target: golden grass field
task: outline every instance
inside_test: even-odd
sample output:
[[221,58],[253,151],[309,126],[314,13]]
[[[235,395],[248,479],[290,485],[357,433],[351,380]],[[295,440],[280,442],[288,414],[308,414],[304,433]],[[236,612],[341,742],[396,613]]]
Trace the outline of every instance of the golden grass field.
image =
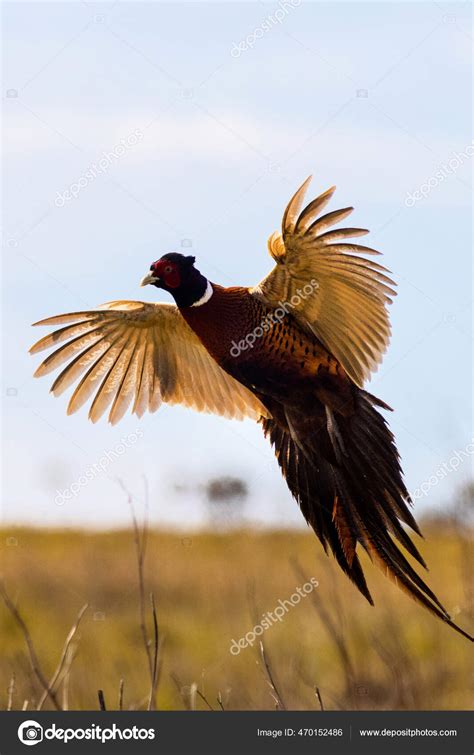
[[[318,687],[324,709],[468,709],[472,704],[471,644],[410,600],[363,558],[377,607],[371,608],[337,568],[310,532],[235,531],[191,534],[149,531],[144,570],[148,634],[153,635],[148,597],[152,590],[156,603],[160,636],[159,674],[156,704],[159,709],[207,708],[244,709],[275,709],[275,697],[257,645],[232,656],[229,644],[251,630],[260,616],[287,598],[311,576],[320,584],[263,634],[267,662],[282,704],[290,709],[320,709],[314,687]],[[118,707],[120,680],[123,680],[123,708],[146,708],[151,680],[140,625],[140,606],[133,530],[101,532],[7,529],[0,534],[5,587],[29,629],[44,677],[51,680],[68,632],[83,604],[90,604],[68,651],[66,666],[55,685],[60,706],[72,709],[98,709],[97,691],[102,688],[108,710]],[[461,625],[472,632],[472,601],[466,536],[448,524],[425,523],[421,550],[431,568],[428,582]],[[11,708],[36,708],[43,692],[32,670],[24,637],[11,612],[1,605],[3,648],[0,660],[1,708],[7,707],[10,687]],[[43,708],[52,709],[52,702],[47,698]]]

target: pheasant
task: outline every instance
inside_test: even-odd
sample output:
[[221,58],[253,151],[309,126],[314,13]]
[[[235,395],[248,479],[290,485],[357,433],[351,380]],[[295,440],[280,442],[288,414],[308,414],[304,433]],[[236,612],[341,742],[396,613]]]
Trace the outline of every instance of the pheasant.
[[340,567],[370,603],[374,604],[359,560],[359,546],[403,590],[462,635],[474,639],[452,621],[442,604],[405,557],[397,542],[422,566],[427,566],[403,525],[421,534],[409,507],[410,497],[404,482],[394,438],[379,410],[391,408],[364,389],[364,382],[376,371],[390,340],[390,327],[387,308],[395,292],[387,270],[371,258],[379,252],[349,240],[369,233],[364,228],[331,228],[347,217],[353,207],[321,214],[334,193],[334,186],[301,209],[311,175],[293,196],[283,214],[281,233],[273,232],[268,241],[268,250],[276,265],[255,288],[221,286],[208,280],[195,266],[195,257],[169,252],[153,263],[141,283],[165,290],[176,304],[113,300],[92,310],[60,315],[39,321],[36,325],[62,326],[33,345],[31,353],[56,346],[34,373],[40,377],[66,363],[50,389],[57,396],[77,382],[68,404],[68,415],[76,411],[93,396],[88,415],[94,423],[109,409],[109,422],[116,424],[129,408],[140,417],[147,409],[154,413],[163,401],[235,419],[252,418],[259,423],[274,449],[282,473],[308,524],[312,527],[327,553],[329,547]]

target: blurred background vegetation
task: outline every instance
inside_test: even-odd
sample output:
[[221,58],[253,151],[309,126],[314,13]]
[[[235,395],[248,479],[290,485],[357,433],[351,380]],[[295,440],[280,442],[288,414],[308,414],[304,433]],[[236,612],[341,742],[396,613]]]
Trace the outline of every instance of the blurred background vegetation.
[[[103,532],[9,528],[0,532],[4,585],[9,605],[0,605],[2,652],[0,659],[0,707],[54,709],[54,701],[45,692],[39,674],[52,687],[57,706],[72,709],[97,709],[99,688],[107,708],[214,709],[384,709],[467,709],[473,704],[471,645],[404,595],[362,556],[376,605],[370,607],[324,552],[310,531],[259,531],[242,528],[238,515],[248,492],[245,483],[235,478],[220,478],[203,486],[214,530],[189,533],[145,530],[137,512],[136,529]],[[429,583],[458,623],[473,631],[472,528],[474,485],[469,485],[439,514],[421,522],[425,539],[420,548],[430,568]],[[320,585],[263,634],[264,654],[256,644],[232,656],[230,642],[239,638],[313,576]],[[154,639],[153,614],[148,596],[153,593],[159,630],[156,694],[150,700]],[[66,638],[85,603],[88,607],[65,647]],[[145,617],[146,651],[140,613]]]

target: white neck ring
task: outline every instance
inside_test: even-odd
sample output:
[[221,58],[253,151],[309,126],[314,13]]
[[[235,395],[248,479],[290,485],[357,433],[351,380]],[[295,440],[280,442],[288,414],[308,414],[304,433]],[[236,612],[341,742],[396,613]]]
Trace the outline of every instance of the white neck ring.
[[213,294],[213,290],[212,286],[208,280],[207,283],[206,289],[202,297],[191,305],[192,307],[196,307],[201,306],[209,301]]

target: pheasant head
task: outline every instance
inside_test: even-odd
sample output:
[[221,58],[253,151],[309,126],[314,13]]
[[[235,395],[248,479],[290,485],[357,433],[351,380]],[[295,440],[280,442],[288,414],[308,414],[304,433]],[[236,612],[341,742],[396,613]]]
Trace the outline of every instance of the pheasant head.
[[163,289],[171,294],[179,307],[186,307],[195,305],[205,297],[210,285],[205,277],[194,266],[195,256],[187,256],[172,252],[164,255],[158,260],[151,264],[150,271],[140,282],[140,286],[151,285]]

